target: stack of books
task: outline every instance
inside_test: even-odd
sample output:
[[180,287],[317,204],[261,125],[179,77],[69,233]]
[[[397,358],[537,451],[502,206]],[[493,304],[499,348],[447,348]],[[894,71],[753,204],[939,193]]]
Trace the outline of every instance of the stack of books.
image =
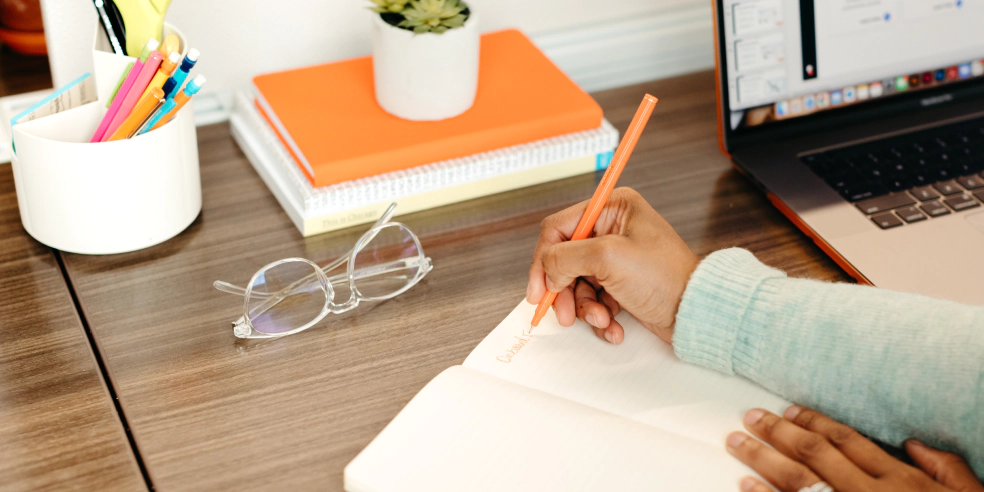
[[363,58],[255,77],[252,90],[238,92],[231,120],[232,134],[251,163],[304,237],[375,221],[391,203],[398,202],[398,214],[406,214],[559,179],[606,169],[618,142],[619,132],[602,118],[600,107],[551,63],[527,38],[517,31],[504,31],[483,36],[479,93],[474,106],[465,115],[438,122],[410,122],[388,115],[376,105],[372,92],[371,59]]

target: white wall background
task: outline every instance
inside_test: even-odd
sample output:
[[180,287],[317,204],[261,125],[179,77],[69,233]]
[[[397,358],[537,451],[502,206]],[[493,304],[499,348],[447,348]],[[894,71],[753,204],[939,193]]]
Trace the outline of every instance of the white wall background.
[[[703,0],[470,0],[471,7],[480,14],[482,32],[514,27],[524,30],[563,69],[587,90],[596,90],[713,67],[712,26],[709,1]],[[183,31],[191,44],[203,53],[196,70],[208,78],[207,90],[221,93],[249,85],[250,79],[255,74],[365,55],[370,53],[368,0],[173,0],[166,20]],[[92,67],[89,52],[97,20],[90,0],[42,0],[55,86],[66,83]]]

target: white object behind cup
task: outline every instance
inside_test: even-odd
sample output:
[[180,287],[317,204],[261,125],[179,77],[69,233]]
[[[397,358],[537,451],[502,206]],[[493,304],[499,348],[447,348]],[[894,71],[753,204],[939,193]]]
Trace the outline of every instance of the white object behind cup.
[[[96,33],[94,39],[92,52],[94,72],[96,77],[97,91],[99,99],[105,102],[112,94],[116,87],[120,76],[129,64],[137,60],[137,56],[120,56],[112,52],[111,46],[102,28],[97,25]],[[168,23],[164,23],[163,32],[164,36],[173,33],[179,38],[182,62],[189,49],[188,44],[183,33]]]

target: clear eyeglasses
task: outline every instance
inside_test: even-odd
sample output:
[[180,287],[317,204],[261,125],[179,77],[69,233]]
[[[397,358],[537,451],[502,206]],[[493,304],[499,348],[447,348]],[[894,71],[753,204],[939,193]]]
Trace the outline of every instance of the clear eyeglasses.
[[[355,308],[362,301],[380,301],[392,298],[408,290],[420,281],[432,268],[431,259],[424,256],[418,237],[403,224],[389,221],[396,209],[396,203],[392,203],[382,216],[358,241],[351,251],[323,268],[304,258],[289,258],[270,263],[254,274],[246,289],[223,281],[214,282],[214,287],[221,291],[245,297],[243,316],[233,323],[235,336],[242,338],[273,338],[298,333],[315,325],[330,313],[339,314]],[[347,271],[331,276],[329,274],[343,265],[347,265]],[[339,303],[335,299],[345,299],[347,295],[347,301]]]

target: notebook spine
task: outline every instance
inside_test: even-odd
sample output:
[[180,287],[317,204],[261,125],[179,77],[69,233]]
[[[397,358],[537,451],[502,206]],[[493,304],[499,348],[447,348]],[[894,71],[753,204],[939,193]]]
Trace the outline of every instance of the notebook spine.
[[287,178],[289,191],[300,205],[305,215],[338,212],[385,201],[483,180],[500,175],[513,173],[588,155],[603,154],[618,144],[618,131],[605,120],[598,129],[571,134],[526,144],[356,180],[315,189],[302,173],[297,164],[257,110],[249,93],[241,92],[237,96],[235,111],[257,132],[267,146],[274,152],[277,169],[273,171]]

